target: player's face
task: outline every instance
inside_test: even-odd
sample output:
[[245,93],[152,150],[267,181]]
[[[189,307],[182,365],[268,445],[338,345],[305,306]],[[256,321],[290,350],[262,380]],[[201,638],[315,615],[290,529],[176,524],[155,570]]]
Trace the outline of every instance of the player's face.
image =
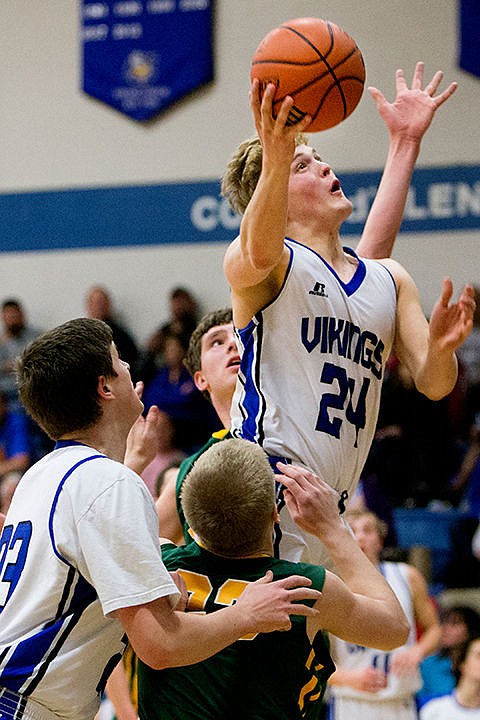
[[361,549],[374,564],[378,561],[379,554],[382,548],[382,541],[377,530],[374,518],[367,516],[361,516],[356,518],[352,518],[349,522],[350,526]]
[[333,172],[329,164],[323,161],[316,150],[306,145],[298,145],[290,169],[288,205],[289,214],[294,220],[298,213],[309,216],[313,212],[316,216],[321,215],[325,222],[330,216],[333,222],[341,222],[349,216],[352,210],[352,204],[344,194],[339,181]]
[[118,351],[112,342],[111,351],[113,367],[118,376],[107,379],[106,384],[110,387],[117,401],[128,418],[133,423],[143,410],[143,404],[135,391],[131,378],[129,364],[119,358]]
[[240,358],[237,347],[235,334],[232,323],[211,327],[203,336],[201,342],[201,370],[195,373],[195,382],[198,388],[203,391],[207,390],[212,397],[221,395],[225,397],[227,395],[233,396],[240,363]]
[[476,639],[470,643],[466,656],[461,668],[463,676],[474,681],[477,686],[480,682],[480,639]]

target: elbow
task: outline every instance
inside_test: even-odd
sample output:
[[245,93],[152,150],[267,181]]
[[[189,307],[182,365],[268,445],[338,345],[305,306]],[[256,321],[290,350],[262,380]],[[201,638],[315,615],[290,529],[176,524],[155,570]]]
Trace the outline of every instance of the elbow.
[[402,646],[405,645],[408,639],[410,631],[410,627],[407,619],[402,610],[401,613],[398,613],[389,625],[388,632],[385,633],[382,644],[378,646],[378,649],[385,651],[390,651]]

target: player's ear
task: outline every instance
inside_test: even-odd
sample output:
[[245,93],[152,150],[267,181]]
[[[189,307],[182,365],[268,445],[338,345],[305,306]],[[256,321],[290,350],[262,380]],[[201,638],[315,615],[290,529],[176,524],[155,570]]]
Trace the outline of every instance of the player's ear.
[[276,505],[274,505],[273,512],[273,521],[274,523],[278,523],[279,521],[279,517],[278,510]]
[[202,392],[207,391],[209,387],[207,380],[200,369],[193,374],[194,382],[198,390]]
[[112,397],[112,393],[110,388],[106,377],[102,375],[103,376],[99,376],[98,381],[97,388],[98,394],[102,397],[106,399]]

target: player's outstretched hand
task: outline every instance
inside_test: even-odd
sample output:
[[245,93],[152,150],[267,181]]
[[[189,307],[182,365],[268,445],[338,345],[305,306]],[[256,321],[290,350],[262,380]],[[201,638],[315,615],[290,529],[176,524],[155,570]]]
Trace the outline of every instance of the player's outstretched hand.
[[[288,96],[284,99],[276,116],[273,118],[273,102],[276,90],[275,83],[269,83],[263,91],[257,78],[252,81],[250,93],[250,103],[255,123],[256,129],[264,151],[268,157],[275,155],[285,162],[285,153],[293,152],[295,145],[295,135],[308,130],[308,126],[311,122],[311,117],[307,115],[295,125],[287,125],[288,116],[294,103],[293,97]],[[286,154],[287,160],[290,156]]]
[[340,524],[338,510],[339,495],[335,490],[315,474],[300,466],[283,464],[279,462],[276,466],[282,474],[276,477],[284,486],[284,498],[292,518],[299,527],[308,532],[319,537],[331,532],[336,522]]
[[474,288],[470,285],[465,286],[457,302],[451,302],[453,291],[453,285],[451,279],[447,278],[443,281],[442,295],[434,305],[429,324],[431,341],[437,344],[440,349],[449,352],[455,351],[462,343],[470,333],[473,326],[473,317],[476,306]]
[[417,62],[410,89],[408,88],[402,68],[396,71],[396,97],[393,103],[388,102],[381,91],[374,87],[367,88],[376,103],[378,112],[385,123],[391,135],[407,137],[416,142],[420,142],[431,123],[436,111],[455,91],[458,83],[453,82],[442,92],[436,94],[443,77],[443,72],[437,71],[430,82],[423,88],[424,62]]
[[312,580],[296,574],[280,580],[273,581],[273,574],[269,569],[265,576],[254,582],[248,584],[239,597],[237,605],[247,619],[247,626],[251,628],[251,632],[267,632],[283,630],[289,630],[291,626],[290,615],[298,615],[314,617],[319,615],[314,608],[299,602],[303,600],[311,600],[312,604],[320,597],[321,592],[310,587]]
[[[146,417],[140,415],[132,427],[127,438],[126,453],[125,452],[124,464],[139,474],[151,463],[157,453],[159,428],[161,420],[159,409],[155,406],[151,406]],[[143,383],[137,383],[136,390],[140,397],[143,387]]]

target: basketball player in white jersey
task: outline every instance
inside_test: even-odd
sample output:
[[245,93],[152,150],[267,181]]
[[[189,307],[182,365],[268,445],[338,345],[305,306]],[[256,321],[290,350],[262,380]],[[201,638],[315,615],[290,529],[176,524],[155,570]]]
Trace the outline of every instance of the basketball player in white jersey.
[[[411,373],[417,389],[432,399],[440,399],[453,389],[457,376],[456,350],[471,331],[474,306],[473,289],[468,285],[454,303],[452,283],[447,278],[428,324],[421,308],[417,289],[410,276],[397,261],[361,259],[353,250],[342,248],[339,232],[353,210],[329,164],[298,133],[308,128],[308,118],[293,127],[285,124],[293,99],[286,98],[275,120],[271,114],[275,85],[269,84],[261,96],[258,82],[253,82],[250,100],[259,137],[242,144],[233,157],[223,181],[223,189],[235,210],[244,212],[239,235],[226,250],[224,268],[231,290],[234,323],[242,359],[232,406],[232,433],[261,444],[274,463],[281,459],[308,467],[338,491],[340,511],[356,486],[375,432],[384,366],[392,348]],[[411,139],[420,135],[399,112],[392,131],[396,139],[387,161],[391,174],[377,196],[376,213],[382,213],[383,199],[395,197],[395,166],[405,171],[405,157],[420,149]],[[318,542],[296,529],[282,503],[280,487],[280,556],[295,561],[326,562]],[[453,93],[454,85],[435,96],[442,74],[438,72],[423,91],[423,64],[416,65],[412,86],[420,99],[414,117],[424,133],[436,109]],[[386,234],[399,228],[405,197],[399,192],[398,226],[392,208],[383,207]],[[410,96],[401,70],[397,72],[397,105],[402,108],[402,98]],[[373,91],[381,114],[390,117],[389,105],[378,89]],[[371,214],[369,220],[381,235],[382,222]]]
[[[425,580],[417,569],[404,563],[381,562],[380,557],[387,526],[373,513],[366,511],[357,511],[347,515],[348,521],[355,535],[360,548],[385,578],[396,595],[409,622],[410,632],[406,645],[391,652],[385,652],[347,642],[331,636],[331,652],[337,669],[329,680],[330,691],[329,714],[331,720],[417,720],[415,694],[421,686],[419,664],[428,655],[437,650],[440,641],[441,631],[437,612],[429,596]],[[417,629],[421,634],[417,640]]]
[[132,384],[128,364],[119,359],[110,328],[101,321],[79,317],[38,337],[23,353],[17,374],[21,401],[26,409],[56,443],[55,449],[30,468],[21,478],[8,511],[0,540],[0,715],[3,720],[91,720],[97,711],[106,680],[123,653],[127,636],[138,656],[154,667],[194,663],[231,644],[246,632],[290,629],[290,614],[316,615],[313,609],[294,601],[316,599],[320,593],[306,586],[311,582],[295,575],[279,585],[266,575],[260,583],[252,583],[236,605],[217,612],[214,619],[174,611],[180,592],[162,563],[158,537],[158,522],[153,500],[140,476],[122,464],[129,430],[144,408]]

